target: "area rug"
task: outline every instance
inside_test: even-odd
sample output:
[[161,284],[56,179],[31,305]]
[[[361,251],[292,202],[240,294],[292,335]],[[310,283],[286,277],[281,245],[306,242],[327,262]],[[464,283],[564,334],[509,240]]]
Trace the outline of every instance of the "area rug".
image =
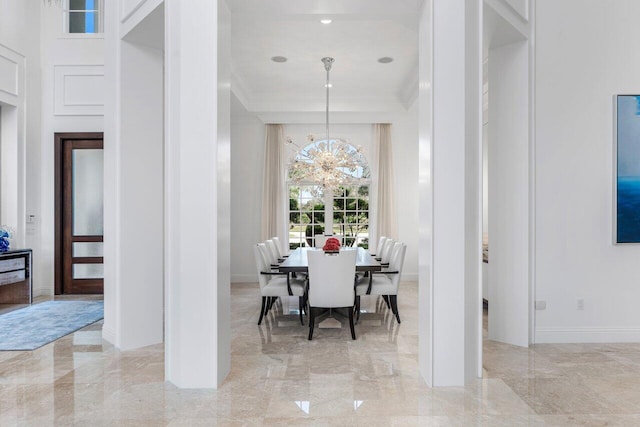
[[48,301],[0,315],[0,351],[23,350],[33,350],[58,339],[103,318],[104,314],[103,301]]

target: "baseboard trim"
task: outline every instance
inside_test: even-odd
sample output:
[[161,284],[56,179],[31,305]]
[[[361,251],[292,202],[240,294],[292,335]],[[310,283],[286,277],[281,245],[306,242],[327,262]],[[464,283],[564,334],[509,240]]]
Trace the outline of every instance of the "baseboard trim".
[[257,283],[257,278],[256,274],[232,274],[231,277],[231,283]]
[[401,277],[401,281],[406,282],[417,282],[419,279],[419,275],[416,273],[405,273],[403,272]]
[[32,294],[33,298],[44,296],[53,296],[54,294],[53,290],[51,288],[47,287],[45,288],[33,288],[32,290]]
[[535,340],[536,344],[543,343],[602,343],[625,342],[640,342],[640,328],[537,328],[535,334]]

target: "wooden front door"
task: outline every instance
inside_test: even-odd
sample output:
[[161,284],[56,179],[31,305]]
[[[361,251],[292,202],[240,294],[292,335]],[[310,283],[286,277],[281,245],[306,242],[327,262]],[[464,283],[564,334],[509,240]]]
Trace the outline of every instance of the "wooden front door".
[[55,221],[55,294],[103,294],[103,254],[104,250],[103,235],[103,133],[55,133],[55,140],[55,205],[56,216]]

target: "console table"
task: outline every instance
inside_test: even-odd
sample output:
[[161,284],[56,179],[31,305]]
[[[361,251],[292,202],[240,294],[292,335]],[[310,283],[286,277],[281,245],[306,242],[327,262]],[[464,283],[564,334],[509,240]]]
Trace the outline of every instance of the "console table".
[[0,252],[0,304],[32,304],[32,249],[22,249],[20,250],[11,250],[4,252]]

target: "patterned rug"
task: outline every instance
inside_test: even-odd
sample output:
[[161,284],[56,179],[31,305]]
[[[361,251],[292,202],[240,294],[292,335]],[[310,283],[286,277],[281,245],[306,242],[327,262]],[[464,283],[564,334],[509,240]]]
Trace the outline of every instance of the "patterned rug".
[[0,351],[33,350],[58,339],[103,318],[103,301],[48,301],[0,315]]

